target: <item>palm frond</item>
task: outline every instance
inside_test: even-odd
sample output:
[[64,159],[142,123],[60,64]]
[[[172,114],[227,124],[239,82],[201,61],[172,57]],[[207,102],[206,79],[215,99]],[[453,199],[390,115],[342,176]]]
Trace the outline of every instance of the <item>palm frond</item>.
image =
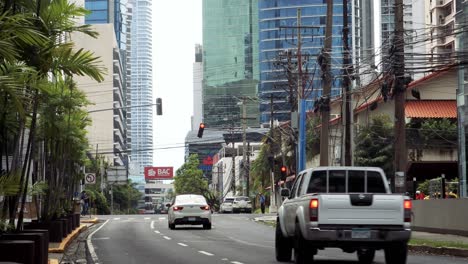
[[10,196],[18,194],[20,190],[20,177],[19,173],[9,173],[11,174],[7,174],[0,176],[0,195],[6,196]]
[[72,47],[73,43],[66,43],[61,45],[54,51],[54,55],[53,68],[63,72],[68,75],[74,75],[74,74],[82,76],[86,75],[94,79],[99,82],[101,82],[104,80],[103,73],[105,72],[105,68],[100,65],[100,57],[95,57],[93,52],[87,51],[83,49],[75,50]]

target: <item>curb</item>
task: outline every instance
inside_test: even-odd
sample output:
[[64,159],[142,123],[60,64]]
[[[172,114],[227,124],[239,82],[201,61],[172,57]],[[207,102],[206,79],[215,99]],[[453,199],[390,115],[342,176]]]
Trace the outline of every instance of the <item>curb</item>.
[[57,259],[49,259],[48,262],[48,264],[59,264],[59,260]]
[[447,255],[459,257],[463,257],[468,258],[468,250],[464,249],[453,248],[439,247],[422,246],[416,245],[408,245],[408,249],[412,251],[419,252],[426,252],[432,254],[443,255]]
[[87,229],[87,225],[79,225],[81,226],[77,228],[63,240],[60,244],[58,248],[49,248],[48,251],[50,253],[63,253],[65,249],[74,238],[80,233],[86,229]]
[[94,224],[99,223],[99,219],[97,218],[92,218],[94,219],[85,220],[81,220],[80,218],[80,222],[83,223],[90,223]]

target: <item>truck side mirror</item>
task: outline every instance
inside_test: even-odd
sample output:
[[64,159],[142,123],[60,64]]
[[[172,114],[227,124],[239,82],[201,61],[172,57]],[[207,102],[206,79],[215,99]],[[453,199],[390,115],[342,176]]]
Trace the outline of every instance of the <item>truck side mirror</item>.
[[282,197],[289,197],[290,195],[290,190],[286,188],[282,188],[284,189],[281,189],[280,194]]

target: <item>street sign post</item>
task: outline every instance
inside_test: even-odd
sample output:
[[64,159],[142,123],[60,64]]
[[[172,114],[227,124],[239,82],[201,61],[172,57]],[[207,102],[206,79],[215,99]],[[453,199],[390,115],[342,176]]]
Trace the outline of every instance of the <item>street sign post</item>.
[[111,185],[123,185],[127,183],[128,181],[128,175],[127,170],[125,166],[116,166],[114,167],[110,167],[106,170],[107,174],[107,183]]

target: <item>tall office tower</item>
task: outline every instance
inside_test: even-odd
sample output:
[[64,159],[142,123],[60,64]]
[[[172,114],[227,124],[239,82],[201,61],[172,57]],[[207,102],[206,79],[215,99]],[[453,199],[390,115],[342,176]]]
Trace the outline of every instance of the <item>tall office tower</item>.
[[193,64],[193,114],[191,122],[191,126],[192,130],[196,130],[199,128],[199,124],[203,121],[203,103],[202,94],[203,72],[203,47],[199,44],[195,44],[195,60]]
[[123,140],[124,147],[121,151],[126,157],[124,164],[127,166],[131,158],[130,152],[131,148],[131,133],[130,129],[131,105],[130,99],[131,81],[131,63],[130,58],[131,52],[130,24],[131,26],[132,11],[130,3],[126,0],[85,0],[85,8],[91,11],[91,13],[85,17],[85,23],[90,24],[112,24],[117,45],[117,52],[119,53],[120,73],[119,84],[121,87],[121,97],[117,99],[122,101],[121,109],[119,109],[123,118],[123,131],[125,136]]
[[78,88],[86,94],[87,99],[93,104],[87,107],[92,124],[87,128],[88,132],[87,136],[92,148],[97,150],[103,153],[109,163],[115,166],[124,166],[127,160],[127,154],[125,151],[125,140],[126,136],[124,111],[122,108],[124,105],[123,73],[122,69],[123,61],[116,40],[112,24],[96,24],[91,29],[99,33],[98,39],[79,33],[72,34],[71,39],[75,44],[77,48],[81,48],[92,51],[100,60],[107,71],[104,75],[104,82],[97,83],[87,76],[75,76]]
[[131,175],[143,179],[144,167],[153,165],[153,106],[141,106],[146,105],[154,104],[153,96],[152,69],[152,0],[133,0],[132,5],[131,44],[131,81],[132,81],[130,102],[132,107],[131,116],[131,132],[132,160],[136,169],[137,175]]
[[[308,55],[308,63],[305,63],[304,72],[308,70],[311,76],[315,76],[313,83],[310,87],[314,90],[306,95],[306,109],[312,109],[314,99],[322,95],[322,84],[319,72],[316,65],[317,57],[324,46],[325,29],[327,8],[326,1],[318,0],[297,0],[293,1],[287,0],[259,0],[259,18],[260,84],[259,92],[260,104],[260,123],[270,123],[271,110],[273,113],[273,119],[281,121],[290,120],[290,113],[293,109],[297,95],[297,83],[289,84],[283,70],[277,67],[279,54],[283,54],[283,60],[287,60],[287,53],[291,51],[291,65],[297,63],[297,30],[292,28],[297,25],[297,9],[301,8],[302,18],[300,23],[304,26],[314,26],[316,29],[302,29],[302,55]],[[342,79],[342,53],[343,43],[342,39],[343,13],[342,1],[334,1],[333,20],[332,52],[331,57],[332,63],[331,67],[333,82],[331,96],[340,95]],[[352,20],[352,1],[349,1],[349,31],[350,47],[353,33]],[[297,76],[294,65],[289,72],[293,76]],[[273,105],[269,102],[273,96]],[[303,56],[303,62],[307,59]],[[289,79],[298,79],[293,77]]]
[[248,98],[246,101],[248,117],[247,126],[258,126],[258,102],[254,100],[257,94],[258,74],[258,0],[203,0],[203,119],[208,127],[239,127],[241,123],[242,98]]

